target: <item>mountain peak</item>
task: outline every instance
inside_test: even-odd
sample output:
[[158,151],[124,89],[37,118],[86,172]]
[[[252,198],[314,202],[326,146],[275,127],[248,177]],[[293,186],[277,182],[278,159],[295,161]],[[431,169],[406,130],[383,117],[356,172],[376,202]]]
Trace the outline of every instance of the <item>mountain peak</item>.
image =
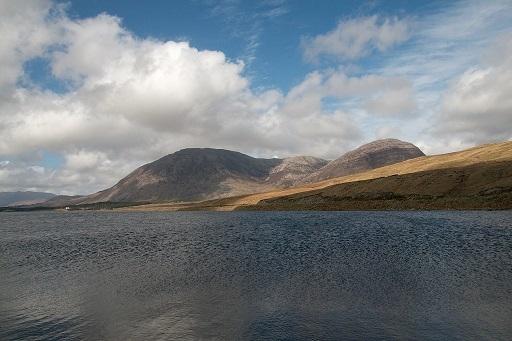
[[387,138],[370,142],[344,154],[339,158],[330,162],[319,170],[304,179],[303,183],[309,183],[352,174],[385,166],[425,155],[418,147],[411,143],[392,138]]

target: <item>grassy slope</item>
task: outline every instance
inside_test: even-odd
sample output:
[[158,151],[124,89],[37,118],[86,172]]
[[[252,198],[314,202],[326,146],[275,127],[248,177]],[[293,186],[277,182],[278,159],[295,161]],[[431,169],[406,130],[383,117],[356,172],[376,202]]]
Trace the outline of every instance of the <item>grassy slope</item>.
[[381,210],[388,209],[512,209],[512,161],[478,164],[464,167],[433,170],[339,184],[322,189],[287,196],[264,200],[254,206],[247,208],[263,210],[355,210],[362,209],[366,210],[375,209]]
[[140,206],[129,210],[181,210],[186,209],[209,210],[259,209],[430,209],[511,208],[512,170],[512,141],[502,143],[485,145],[454,153],[421,157],[396,164],[353,175],[328,180],[299,187],[196,203],[182,204],[178,205],[166,203]]

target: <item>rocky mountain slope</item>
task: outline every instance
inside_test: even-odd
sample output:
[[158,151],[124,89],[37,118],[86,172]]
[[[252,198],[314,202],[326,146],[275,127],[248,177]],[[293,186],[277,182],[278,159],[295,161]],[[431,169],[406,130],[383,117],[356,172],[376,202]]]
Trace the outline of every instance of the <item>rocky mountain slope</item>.
[[425,155],[420,149],[413,144],[396,139],[382,139],[363,145],[352,151],[348,152],[337,159],[330,162],[312,174],[302,179],[301,183],[311,183],[333,178],[357,173],[385,166]]
[[109,201],[115,202],[120,201],[130,202],[139,201],[192,201],[218,197],[245,194],[272,188],[265,180],[268,176],[271,169],[281,163],[281,159],[263,159],[253,158],[241,153],[226,150],[206,148],[188,148],[177,152],[140,167],[124,178],[112,187],[86,197],[82,203]]
[[318,158],[309,156],[298,156],[283,159],[281,163],[271,169],[270,173],[267,179],[268,182],[278,187],[284,187],[284,188],[293,186],[301,182],[304,178],[317,171],[327,164],[329,161]]
[[119,202],[158,201],[194,201],[259,192],[279,187],[287,187],[326,164],[327,161],[312,157],[296,157],[284,159],[270,159],[254,158],[241,153],[227,150],[207,148],[191,148],[182,150],[140,167],[109,189],[93,194],[74,202],[81,204],[106,201]]

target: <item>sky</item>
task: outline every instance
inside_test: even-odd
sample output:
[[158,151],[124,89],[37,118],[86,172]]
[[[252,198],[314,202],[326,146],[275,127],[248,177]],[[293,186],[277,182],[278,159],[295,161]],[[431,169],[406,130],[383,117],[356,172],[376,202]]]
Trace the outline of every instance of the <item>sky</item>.
[[308,155],[333,159],[362,144],[379,138],[394,137],[414,143],[428,154],[444,153],[482,144],[512,139],[512,1],[297,1],[275,0],[253,1],[229,0],[160,1],[84,0],[69,1],[47,0],[0,0],[0,191],[32,190],[66,194],[88,194],[111,186],[138,166],[187,147],[209,147],[236,150],[257,157],[281,157]]

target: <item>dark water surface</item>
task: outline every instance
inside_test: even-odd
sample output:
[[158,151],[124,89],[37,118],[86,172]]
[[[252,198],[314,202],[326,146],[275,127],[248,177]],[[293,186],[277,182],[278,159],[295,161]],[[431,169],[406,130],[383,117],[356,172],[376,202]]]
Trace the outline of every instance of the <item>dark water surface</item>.
[[0,213],[0,340],[245,340],[366,340],[393,339],[512,340],[512,212],[299,212],[181,213],[47,212],[43,213]]

